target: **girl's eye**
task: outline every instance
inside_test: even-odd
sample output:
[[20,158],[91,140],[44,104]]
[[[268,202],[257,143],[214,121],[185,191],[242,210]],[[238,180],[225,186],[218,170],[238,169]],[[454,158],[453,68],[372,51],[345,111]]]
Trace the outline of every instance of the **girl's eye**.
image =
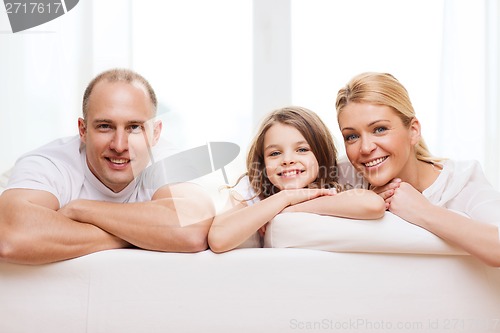
[[301,153],[307,152],[310,150],[308,148],[304,147],[300,148],[297,150],[297,151]]
[[278,151],[274,151],[270,153],[269,156],[273,157],[281,155],[280,154],[280,152]]

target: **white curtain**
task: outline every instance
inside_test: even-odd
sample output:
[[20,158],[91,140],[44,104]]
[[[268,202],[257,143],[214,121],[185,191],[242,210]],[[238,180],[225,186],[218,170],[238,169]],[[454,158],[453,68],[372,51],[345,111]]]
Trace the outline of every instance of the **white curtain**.
[[443,33],[439,95],[439,111],[436,129],[437,137],[436,154],[461,159],[473,158],[481,161],[485,160],[485,152],[483,148],[485,144],[484,128],[486,123],[486,106],[485,102],[486,76],[485,56],[486,52],[485,27],[484,22],[485,13],[484,2],[475,2],[460,0],[456,1],[444,0]]
[[1,10],[0,19],[2,32],[0,37],[0,173],[12,167],[20,154],[58,137],[76,134],[77,125],[84,82],[91,70],[92,61],[91,44],[88,26],[89,6],[82,5],[58,19],[32,29],[14,34],[10,30],[5,12]]
[[[6,14],[0,11],[0,123],[0,172],[11,167],[20,154],[58,137],[77,134],[76,118],[80,115],[82,93],[89,80],[103,69],[122,66],[134,68],[148,77],[160,96],[162,108],[169,110],[167,127],[177,140],[191,146],[214,138],[238,143],[242,148],[242,159],[258,119],[271,108],[291,103],[302,104],[318,112],[335,131],[336,125],[333,103],[337,89],[356,73],[366,70],[387,70],[393,72],[408,88],[424,127],[424,134],[434,154],[454,158],[474,158],[480,161],[493,184],[500,189],[500,171],[499,47],[498,0],[376,0],[335,1],[329,0],[236,1],[226,0],[207,1],[193,0],[85,0],[60,18],[22,33],[10,34]],[[363,32],[360,36],[354,35],[355,28]]]
[[441,74],[439,119],[437,123],[438,143],[437,141],[438,153],[458,159],[476,159],[480,161],[488,177],[497,189],[500,188],[500,170],[499,157],[500,147],[499,124],[500,110],[498,102],[499,82],[499,74],[498,65],[500,59],[498,49],[499,28],[498,23],[498,1],[445,0],[443,30],[443,48]]
[[486,113],[485,148],[485,169],[487,174],[497,189],[500,189],[500,21],[500,6],[498,0],[486,0]]
[[418,117],[422,124],[424,137],[434,155],[456,159],[476,159],[482,164],[487,176],[496,188],[500,189],[500,169],[499,158],[500,146],[498,66],[499,59],[498,0],[424,0],[414,1],[384,0],[374,1],[364,0],[340,1],[318,0],[293,0],[292,5],[292,103],[310,107],[321,115],[334,131],[338,147],[342,154],[343,143],[335,120],[334,101],[336,93],[352,76],[364,71],[385,71],[394,74],[408,89]]

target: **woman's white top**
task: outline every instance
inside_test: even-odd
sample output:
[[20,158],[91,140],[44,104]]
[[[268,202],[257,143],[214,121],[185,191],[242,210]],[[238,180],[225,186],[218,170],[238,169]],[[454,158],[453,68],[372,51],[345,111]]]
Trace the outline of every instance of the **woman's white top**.
[[[487,179],[480,165],[477,161],[470,160],[466,161],[451,160],[447,160],[442,163],[442,169],[435,182],[422,193],[432,204],[462,213],[474,220],[481,222],[493,224],[500,228],[500,192],[496,190]],[[348,183],[355,187],[368,188],[369,184],[363,178],[354,168],[345,157],[339,164],[339,183]]]

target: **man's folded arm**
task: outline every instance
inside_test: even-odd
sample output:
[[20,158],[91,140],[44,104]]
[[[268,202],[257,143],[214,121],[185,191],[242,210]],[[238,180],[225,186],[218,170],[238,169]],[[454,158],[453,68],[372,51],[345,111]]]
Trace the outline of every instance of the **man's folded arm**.
[[25,189],[8,189],[0,195],[0,260],[17,263],[30,264],[40,264],[58,261],[77,257],[102,250],[130,247],[129,243],[91,224],[76,222],[57,212],[59,205],[57,198],[52,194],[45,191]]
[[76,200],[63,207],[60,212],[71,219],[86,223],[92,224],[140,248],[159,251],[172,252],[199,252],[208,248],[207,235],[215,213],[213,202],[207,192],[198,185],[190,183],[183,183],[172,185],[166,185],[157,190],[151,201],[130,203],[117,203],[87,200]]

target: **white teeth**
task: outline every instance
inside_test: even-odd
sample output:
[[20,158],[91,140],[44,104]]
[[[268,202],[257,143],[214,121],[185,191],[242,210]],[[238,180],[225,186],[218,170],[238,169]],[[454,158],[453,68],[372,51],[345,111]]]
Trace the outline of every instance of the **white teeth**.
[[112,163],[119,164],[123,164],[128,162],[128,160],[126,159],[117,159],[109,158],[109,159]]
[[367,167],[371,167],[376,165],[384,161],[387,157],[382,157],[377,159],[364,164]]
[[281,175],[284,177],[288,177],[296,175],[300,173],[300,171],[298,170],[293,170],[291,171],[283,172]]

